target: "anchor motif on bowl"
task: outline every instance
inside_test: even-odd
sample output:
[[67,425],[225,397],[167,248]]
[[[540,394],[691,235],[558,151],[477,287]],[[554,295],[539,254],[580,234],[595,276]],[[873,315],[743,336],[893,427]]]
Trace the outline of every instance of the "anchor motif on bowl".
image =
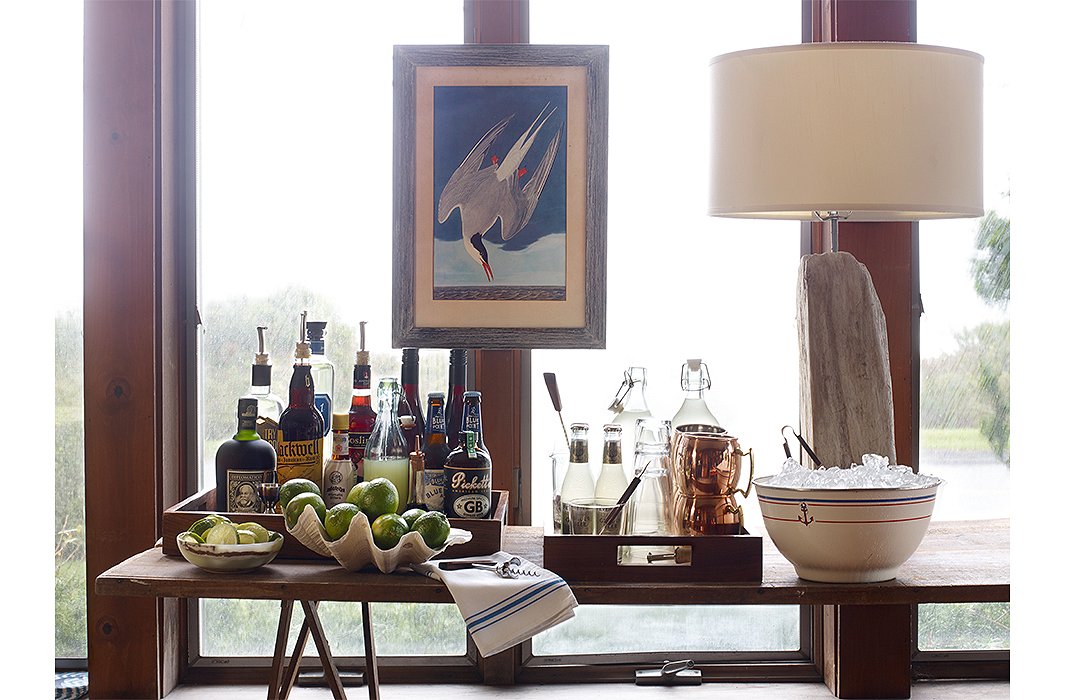
[[808,510],[808,506],[806,502],[801,502],[800,508],[802,512],[802,516],[797,516],[797,520],[805,525],[809,527],[811,523],[815,522],[815,518],[809,515]]

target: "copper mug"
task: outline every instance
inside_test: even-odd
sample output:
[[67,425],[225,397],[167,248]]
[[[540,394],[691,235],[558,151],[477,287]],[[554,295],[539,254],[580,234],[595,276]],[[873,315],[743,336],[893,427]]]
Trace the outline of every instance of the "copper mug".
[[[726,497],[739,493],[747,497],[751,491],[754,472],[753,450],[743,451],[736,438],[717,426],[683,425],[676,428],[671,436],[670,459],[675,490],[682,495],[693,497]],[[739,488],[741,473],[741,462],[745,455],[749,461],[749,478],[745,488]]]
[[683,533],[695,533],[701,535],[730,535],[741,534],[743,530],[743,513],[742,506],[738,505],[732,495],[707,497],[695,496],[688,496],[675,492],[673,504],[675,519]]

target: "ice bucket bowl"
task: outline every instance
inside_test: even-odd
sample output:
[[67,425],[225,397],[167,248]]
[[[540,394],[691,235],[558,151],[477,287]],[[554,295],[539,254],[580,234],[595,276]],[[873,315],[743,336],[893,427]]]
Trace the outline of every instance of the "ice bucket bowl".
[[753,481],[767,534],[784,557],[793,564],[798,576],[811,581],[845,583],[884,581],[894,579],[903,563],[915,552],[927,530],[940,480],[929,486],[906,488],[839,488],[827,489],[775,486],[766,484],[772,477],[759,477]]

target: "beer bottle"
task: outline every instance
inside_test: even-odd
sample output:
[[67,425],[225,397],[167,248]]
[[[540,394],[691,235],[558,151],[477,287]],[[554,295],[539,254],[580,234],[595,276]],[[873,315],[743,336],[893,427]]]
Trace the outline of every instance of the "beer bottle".
[[468,391],[463,393],[462,430],[474,432],[477,434],[477,443],[479,448],[488,451],[484,441],[483,430],[481,415],[481,393],[478,391]]
[[428,407],[424,445],[424,471],[425,499],[428,509],[443,511],[444,489],[445,482],[444,471],[444,464],[449,454],[445,418],[445,395],[441,391],[428,394]]
[[470,431],[461,431],[462,445],[451,452],[445,462],[444,469],[445,477],[444,508],[445,515],[450,518],[486,519],[490,516],[491,500],[491,459],[489,453],[478,445],[477,433]]
[[463,398],[466,390],[467,372],[467,351],[463,349],[453,349],[450,353],[449,376],[449,387],[445,410],[448,444],[449,450],[453,450],[460,445],[460,432],[464,429],[462,420]]
[[420,440],[425,431],[425,423],[421,403],[419,397],[419,357],[417,348],[403,348],[402,353],[401,376],[401,394],[399,400],[398,417],[409,415],[414,417],[414,426],[412,430],[405,430],[405,438],[410,446],[414,446],[416,433]]

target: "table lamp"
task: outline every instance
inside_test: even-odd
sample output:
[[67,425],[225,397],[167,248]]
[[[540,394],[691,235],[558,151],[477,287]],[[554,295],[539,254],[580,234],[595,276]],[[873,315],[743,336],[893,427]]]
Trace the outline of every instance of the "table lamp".
[[982,216],[982,56],[967,51],[908,43],[828,42],[745,50],[719,56],[711,60],[711,165],[709,214],[713,216],[830,222],[832,252],[805,256],[801,261],[797,293],[802,429],[826,466],[858,463],[865,452],[896,458],[885,316],[867,270],[849,254],[837,252],[838,221],[905,221]]

